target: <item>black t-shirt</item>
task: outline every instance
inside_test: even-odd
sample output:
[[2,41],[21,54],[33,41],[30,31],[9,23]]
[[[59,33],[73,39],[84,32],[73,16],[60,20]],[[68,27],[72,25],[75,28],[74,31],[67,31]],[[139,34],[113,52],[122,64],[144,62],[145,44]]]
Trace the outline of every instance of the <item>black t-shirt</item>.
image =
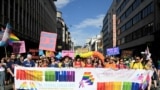
[[12,60],[8,62],[7,65],[7,69],[10,68],[10,70],[14,73],[15,62]]
[[21,66],[23,65],[23,62],[19,60],[18,60],[14,63]]

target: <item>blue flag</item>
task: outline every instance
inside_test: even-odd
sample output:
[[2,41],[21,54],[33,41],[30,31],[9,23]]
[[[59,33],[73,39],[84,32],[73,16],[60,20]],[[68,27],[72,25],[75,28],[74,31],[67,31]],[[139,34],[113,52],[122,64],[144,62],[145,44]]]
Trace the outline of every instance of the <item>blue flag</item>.
[[39,50],[39,56],[43,56],[44,54],[43,50]]

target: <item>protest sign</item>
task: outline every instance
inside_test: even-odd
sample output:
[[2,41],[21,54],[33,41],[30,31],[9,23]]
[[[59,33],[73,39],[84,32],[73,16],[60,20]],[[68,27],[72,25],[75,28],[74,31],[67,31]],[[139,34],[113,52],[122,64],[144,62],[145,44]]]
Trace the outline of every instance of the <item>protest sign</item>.
[[13,41],[12,48],[13,46],[13,52],[16,53],[25,53],[26,51],[25,46],[25,42],[23,41]]
[[41,33],[40,42],[39,49],[42,50],[55,51],[56,44],[57,34],[56,33],[42,32]]
[[71,57],[73,60],[74,56],[74,51],[68,50],[63,50],[62,53],[62,57],[67,56]]
[[112,55],[116,55],[120,54],[120,52],[119,47],[115,47],[113,48],[109,48],[106,50],[107,52],[106,51],[107,55],[111,56]]

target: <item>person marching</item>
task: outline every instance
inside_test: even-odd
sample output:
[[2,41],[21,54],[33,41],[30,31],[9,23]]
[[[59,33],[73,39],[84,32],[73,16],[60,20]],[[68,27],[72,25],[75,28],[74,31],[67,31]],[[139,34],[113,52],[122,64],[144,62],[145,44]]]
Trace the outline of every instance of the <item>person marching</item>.
[[78,68],[82,67],[82,63],[81,59],[79,55],[77,55],[74,62],[73,63],[73,67]]
[[153,63],[152,59],[150,58],[148,61],[147,59],[144,67],[144,69],[149,70],[155,71],[154,72],[152,78],[151,80],[150,78],[149,86],[148,84],[147,90],[151,90],[152,81],[153,79],[154,84],[154,88],[157,89],[157,81],[158,79],[157,70],[154,64]]
[[142,62],[142,58],[141,60],[139,56],[138,55],[135,59],[135,62],[132,62],[130,65],[130,69],[144,69]]
[[5,90],[4,84],[5,80],[5,68],[3,67],[3,63],[0,63],[0,90]]
[[23,66],[26,67],[35,67],[35,63],[32,59],[32,55],[30,54],[28,54],[27,57],[23,63]]

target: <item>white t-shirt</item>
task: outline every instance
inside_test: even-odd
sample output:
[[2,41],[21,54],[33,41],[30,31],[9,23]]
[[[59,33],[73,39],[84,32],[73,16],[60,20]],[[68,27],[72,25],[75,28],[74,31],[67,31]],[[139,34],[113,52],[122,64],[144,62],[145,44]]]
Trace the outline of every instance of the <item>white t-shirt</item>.
[[2,67],[0,67],[0,72],[3,71],[4,71],[6,70]]

